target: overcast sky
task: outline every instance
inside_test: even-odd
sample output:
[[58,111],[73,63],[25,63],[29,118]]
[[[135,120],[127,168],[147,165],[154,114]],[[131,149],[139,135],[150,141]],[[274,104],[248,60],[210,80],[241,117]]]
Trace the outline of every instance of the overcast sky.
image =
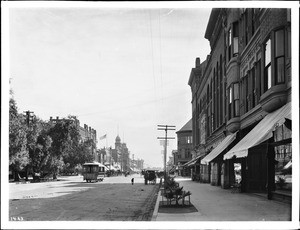
[[[48,121],[50,117],[66,117],[71,114],[77,116],[81,125],[87,124],[97,131],[98,141],[98,147],[110,146],[114,147],[115,138],[119,134],[121,141],[127,144],[132,157],[144,159],[146,164],[150,166],[163,166],[162,147],[157,139],[158,136],[164,136],[164,131],[157,131],[157,125],[175,125],[177,132],[191,117],[191,92],[188,81],[191,70],[195,64],[195,58],[200,57],[202,62],[210,52],[209,44],[204,36],[211,9],[162,8],[153,9],[145,8],[106,8],[100,7],[86,8],[74,7],[60,8],[53,7],[34,8],[20,8],[9,9],[9,33],[10,75],[12,79],[11,85],[20,112],[27,110],[33,111],[38,117]],[[168,149],[168,156],[172,155],[171,150],[177,149],[177,140],[171,140]],[[107,133],[107,140],[100,141],[99,137]],[[170,131],[169,135],[176,137],[175,131]]]

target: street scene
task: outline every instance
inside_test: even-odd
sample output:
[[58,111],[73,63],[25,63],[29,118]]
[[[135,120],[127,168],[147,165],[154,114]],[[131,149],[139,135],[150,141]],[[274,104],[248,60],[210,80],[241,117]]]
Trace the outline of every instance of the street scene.
[[[7,121],[0,129],[6,135],[1,141],[1,176],[7,197],[2,196],[1,210],[4,215],[3,229],[19,229],[18,222],[37,224],[41,221],[69,222],[77,228],[87,221],[93,224],[108,222],[124,223],[123,228],[133,223],[144,223],[146,227],[181,228],[181,222],[187,226],[206,227],[201,223],[233,222],[234,227],[247,221],[266,227],[265,222],[270,222],[277,229],[296,229],[300,224],[299,203],[299,163],[298,153],[293,148],[300,145],[294,136],[299,131],[297,125],[292,126],[292,119],[300,119],[293,103],[298,102],[299,88],[291,86],[299,85],[299,77],[293,75],[293,31],[295,24],[291,18],[298,16],[299,7],[298,3],[278,1],[255,7],[249,3],[241,3],[243,7],[229,6],[221,1],[219,7],[204,7],[198,2],[190,2],[185,5],[135,5],[131,2],[124,6],[117,3],[89,2],[87,7],[72,1],[59,5],[54,2],[44,7],[42,2],[18,5],[5,2],[3,8],[3,23],[7,31],[3,39],[8,51],[4,55],[9,63],[4,62],[4,100],[6,104],[1,111]],[[99,228],[108,227],[100,224]]]

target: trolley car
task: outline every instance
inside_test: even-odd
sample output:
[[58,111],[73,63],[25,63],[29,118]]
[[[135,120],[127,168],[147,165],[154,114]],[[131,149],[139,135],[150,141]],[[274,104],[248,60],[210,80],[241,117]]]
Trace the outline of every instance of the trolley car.
[[96,181],[94,182],[103,181],[105,173],[105,169],[106,167],[100,163],[95,162],[93,163],[87,163],[83,164],[83,180],[86,180],[86,182],[89,182]]

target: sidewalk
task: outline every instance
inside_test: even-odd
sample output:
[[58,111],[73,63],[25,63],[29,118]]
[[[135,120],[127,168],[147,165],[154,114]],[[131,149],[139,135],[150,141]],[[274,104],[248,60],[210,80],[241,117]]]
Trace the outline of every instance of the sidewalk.
[[283,203],[252,194],[246,193],[232,193],[230,189],[226,190],[218,186],[213,186],[209,184],[204,184],[192,181],[188,178],[182,178],[178,177],[176,180],[185,191],[189,191],[192,193],[191,198],[191,206],[179,207],[174,206],[171,208],[159,205],[163,197],[158,196],[157,204],[152,220],[157,221],[287,221],[291,220],[291,204]]

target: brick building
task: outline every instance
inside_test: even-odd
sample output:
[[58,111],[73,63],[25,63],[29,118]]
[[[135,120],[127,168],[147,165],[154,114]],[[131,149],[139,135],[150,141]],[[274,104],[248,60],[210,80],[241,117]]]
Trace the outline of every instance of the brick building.
[[274,175],[283,168],[285,163],[291,160],[291,42],[290,9],[269,9],[265,8],[233,9],[226,9],[213,9],[211,13],[205,34],[205,38],[210,42],[211,51],[206,60],[200,64],[200,60],[196,58],[196,66],[192,70],[189,80],[192,92],[193,128],[193,146],[200,161],[198,171],[200,181],[209,182],[214,185],[220,185],[224,188],[228,188],[238,180],[241,180],[242,191],[251,192],[251,191],[266,192],[270,198],[275,189]]
[[185,164],[192,159],[192,153],[191,153],[193,148],[192,129],[192,119],[190,119],[180,130],[176,132],[177,136],[177,151],[174,152],[174,165],[178,174],[178,175],[185,176],[189,176],[191,171],[186,168],[183,168],[184,163]]

